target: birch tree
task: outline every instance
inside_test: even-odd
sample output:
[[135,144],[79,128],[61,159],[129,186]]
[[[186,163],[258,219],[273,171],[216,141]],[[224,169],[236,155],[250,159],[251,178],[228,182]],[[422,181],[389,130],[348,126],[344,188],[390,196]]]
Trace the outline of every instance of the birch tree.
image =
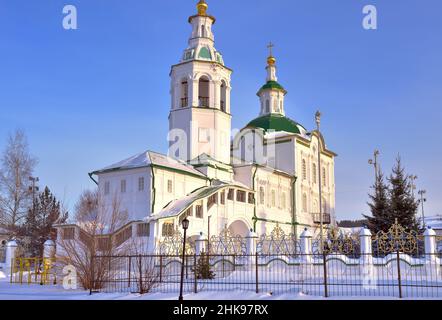
[[32,203],[32,195],[29,191],[29,178],[32,174],[37,163],[37,159],[30,154],[27,139],[25,134],[22,130],[17,130],[8,137],[7,145],[2,154],[0,160],[0,226],[14,236],[17,231],[18,226],[23,223],[28,210]]

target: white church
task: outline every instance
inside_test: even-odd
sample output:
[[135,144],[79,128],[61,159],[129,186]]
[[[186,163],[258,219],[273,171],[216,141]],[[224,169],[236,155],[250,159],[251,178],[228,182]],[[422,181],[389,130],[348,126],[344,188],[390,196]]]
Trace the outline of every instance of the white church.
[[[247,236],[251,230],[259,235],[268,234],[278,225],[284,232],[299,235],[307,227],[313,232],[318,232],[321,216],[325,230],[335,223],[335,192],[334,161],[336,154],[328,149],[322,136],[315,130],[309,132],[305,127],[285,116],[284,98],[287,92],[277,79],[276,60],[271,51],[267,61],[267,79],[257,93],[259,99],[256,103],[256,118],[250,121],[243,129],[232,134],[231,123],[234,108],[231,104],[231,70],[225,65],[222,55],[215,47],[213,29],[215,18],[207,13],[208,5],[202,0],[197,3],[197,13],[189,18],[192,29],[188,44],[179,62],[171,67],[169,130],[169,153],[165,155],[151,151],[145,151],[121,161],[90,173],[90,177],[97,183],[103,207],[111,207],[117,196],[120,210],[126,212],[130,222],[114,233],[119,244],[131,238],[142,237],[148,240],[149,251],[154,251],[163,239],[182,229],[180,223],[186,216],[190,222],[187,234],[191,239],[203,234],[207,237],[220,234],[226,227],[232,235]],[[77,225],[63,225],[58,227],[58,237],[67,239],[81,233],[81,227]]]

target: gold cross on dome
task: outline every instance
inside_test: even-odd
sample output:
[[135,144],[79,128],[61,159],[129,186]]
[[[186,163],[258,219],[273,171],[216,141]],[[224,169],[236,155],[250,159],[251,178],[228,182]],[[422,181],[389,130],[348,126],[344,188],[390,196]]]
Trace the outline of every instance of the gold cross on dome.
[[270,41],[268,45],[267,46],[268,50],[269,48],[270,53],[270,57],[274,56],[273,55],[273,48],[276,46]]
[[274,44],[272,42],[269,42],[268,46],[267,44],[267,48],[269,49],[270,56],[272,56],[272,49],[274,48]]

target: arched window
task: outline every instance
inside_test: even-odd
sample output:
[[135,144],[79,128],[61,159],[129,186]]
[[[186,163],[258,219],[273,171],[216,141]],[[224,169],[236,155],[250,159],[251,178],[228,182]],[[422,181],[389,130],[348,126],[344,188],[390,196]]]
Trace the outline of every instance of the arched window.
[[327,181],[326,170],[324,166],[322,169],[322,185],[325,186],[327,185]]
[[208,79],[205,77],[201,77],[199,80],[199,106],[202,107],[209,107],[209,79]]
[[305,159],[302,159],[302,179],[305,180],[307,179],[307,170],[306,163]]
[[272,190],[271,193],[271,201],[272,207],[275,207],[276,205],[276,195],[275,190]]
[[220,92],[221,90],[220,101],[220,105],[221,111],[226,112],[226,84],[223,80],[221,83]]
[[328,206],[327,202],[325,198],[323,198],[322,201],[322,213],[328,213]]
[[278,102],[275,98],[273,105],[273,110],[274,112],[278,112]]
[[281,196],[281,207],[282,209],[286,209],[286,195],[284,191]]
[[260,187],[259,190],[260,204],[263,205],[264,205],[265,201],[265,196],[264,187]]
[[181,107],[183,107],[183,108],[188,106],[188,84],[187,80],[184,80],[181,84]]
[[204,25],[201,25],[201,37],[206,37],[206,30]]
[[317,168],[315,163],[313,163],[312,166],[312,181],[313,183],[317,183]]
[[302,208],[303,212],[307,212],[307,195],[304,193],[302,197]]
[[270,113],[270,102],[267,98],[266,103],[266,113]]

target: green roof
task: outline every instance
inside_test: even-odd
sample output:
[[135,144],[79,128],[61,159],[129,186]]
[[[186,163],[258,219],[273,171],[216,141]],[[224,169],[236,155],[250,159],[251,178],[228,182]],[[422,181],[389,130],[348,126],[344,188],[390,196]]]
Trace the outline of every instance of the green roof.
[[284,91],[282,92],[287,93],[287,91],[283,88],[284,87],[277,82],[275,81],[268,81],[265,85],[264,84],[258,92],[258,94],[263,90],[270,89],[274,89]]
[[283,131],[292,133],[301,134],[300,128],[306,129],[303,126],[292,120],[280,114],[267,114],[269,115],[262,116],[251,121],[246,127],[253,128],[261,128],[267,131],[271,130],[278,131]]

